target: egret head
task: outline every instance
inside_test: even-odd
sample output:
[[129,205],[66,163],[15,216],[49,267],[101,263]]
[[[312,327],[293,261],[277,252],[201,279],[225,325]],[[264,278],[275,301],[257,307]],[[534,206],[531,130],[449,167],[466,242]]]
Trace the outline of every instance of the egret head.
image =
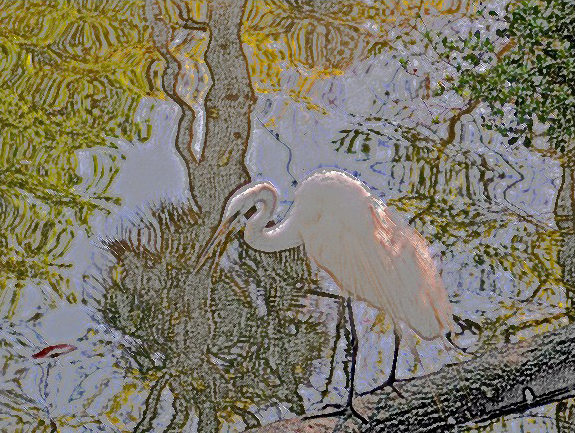
[[231,196],[226,205],[222,216],[221,225],[227,222],[234,222],[239,216],[244,215],[249,212],[249,210],[255,206],[257,202],[257,186],[249,185],[249,188],[245,187],[242,188],[237,191]]
[[237,222],[239,221],[243,223],[247,214],[260,203],[270,198],[270,190],[276,191],[271,183],[267,182],[258,182],[256,183],[251,183],[241,188],[232,195],[228,201],[224,210],[221,221],[214,235],[201,255],[195,268],[197,272],[205,262],[207,258],[211,256],[216,248],[220,246],[228,234],[235,228],[239,228]]

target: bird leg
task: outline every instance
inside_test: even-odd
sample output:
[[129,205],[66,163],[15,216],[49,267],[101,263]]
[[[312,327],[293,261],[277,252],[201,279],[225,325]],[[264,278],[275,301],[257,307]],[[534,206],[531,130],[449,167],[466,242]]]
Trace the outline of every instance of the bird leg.
[[355,393],[354,388],[355,378],[356,362],[358,350],[358,341],[353,312],[351,298],[347,297],[346,303],[351,334],[350,345],[352,350],[348,385],[349,383],[349,391],[347,401],[345,406],[329,404],[324,406],[322,409],[323,410],[329,407],[341,408],[334,412],[309,416],[308,416],[303,419],[311,419],[327,417],[342,416],[353,416],[359,419],[364,424],[368,423],[367,419],[357,412],[353,406],[353,398]]
[[345,323],[341,323],[345,321],[345,313],[346,307],[345,302],[345,298],[338,295],[328,294],[327,298],[328,297],[332,297],[333,299],[337,299],[338,308],[337,311],[337,318],[333,348],[333,356],[331,357],[329,374],[327,379],[325,389],[322,393],[322,399],[326,397],[329,392],[329,389],[332,383],[335,371],[335,366],[337,350],[339,343],[341,335],[341,325],[345,326]]
[[358,341],[352,307],[352,303],[351,298],[348,297],[346,301],[351,333],[351,341],[350,341],[352,350],[350,371],[349,386],[349,392],[348,396],[347,405],[349,407],[353,410],[352,406],[352,402],[355,391],[354,389],[355,377],[356,364],[358,349]]
[[364,396],[383,389],[389,385],[401,398],[405,398],[401,392],[394,386],[396,379],[396,371],[400,345],[401,341],[401,336],[397,329],[397,325],[394,325],[394,351],[392,363],[391,370],[388,377],[384,383],[373,389],[369,391],[357,394],[360,396]]

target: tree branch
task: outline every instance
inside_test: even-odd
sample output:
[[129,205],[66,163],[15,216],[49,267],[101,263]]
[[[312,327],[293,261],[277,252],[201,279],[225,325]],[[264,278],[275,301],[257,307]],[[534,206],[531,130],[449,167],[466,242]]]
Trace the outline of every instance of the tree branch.
[[[445,367],[438,372],[425,376],[397,382],[396,387],[405,399],[392,390],[385,390],[355,400],[354,407],[370,421],[367,425],[359,426],[356,421],[354,431],[370,432],[426,432],[449,431],[461,424],[486,421],[514,413],[522,413],[530,409],[575,396],[575,324],[560,329],[533,337],[515,344],[506,345],[497,350],[487,352],[470,361]],[[297,419],[277,423],[260,429],[259,433],[277,431],[293,432],[332,431],[338,420],[334,419],[306,420]]]

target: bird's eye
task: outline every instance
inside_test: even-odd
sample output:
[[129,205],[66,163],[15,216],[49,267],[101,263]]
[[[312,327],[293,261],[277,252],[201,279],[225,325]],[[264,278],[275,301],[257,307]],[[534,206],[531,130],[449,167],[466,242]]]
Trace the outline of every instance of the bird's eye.
[[257,209],[255,205],[254,205],[245,213],[245,217],[248,219],[250,218],[256,213]]

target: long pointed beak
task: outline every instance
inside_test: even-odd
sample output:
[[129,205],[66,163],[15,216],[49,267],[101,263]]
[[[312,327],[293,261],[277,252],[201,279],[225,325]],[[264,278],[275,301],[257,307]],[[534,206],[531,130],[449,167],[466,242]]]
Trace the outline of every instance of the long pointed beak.
[[228,218],[221,223],[210,241],[203,251],[199,258],[195,268],[196,274],[204,264],[207,259],[212,256],[214,252],[221,244],[231,229],[234,218]]

